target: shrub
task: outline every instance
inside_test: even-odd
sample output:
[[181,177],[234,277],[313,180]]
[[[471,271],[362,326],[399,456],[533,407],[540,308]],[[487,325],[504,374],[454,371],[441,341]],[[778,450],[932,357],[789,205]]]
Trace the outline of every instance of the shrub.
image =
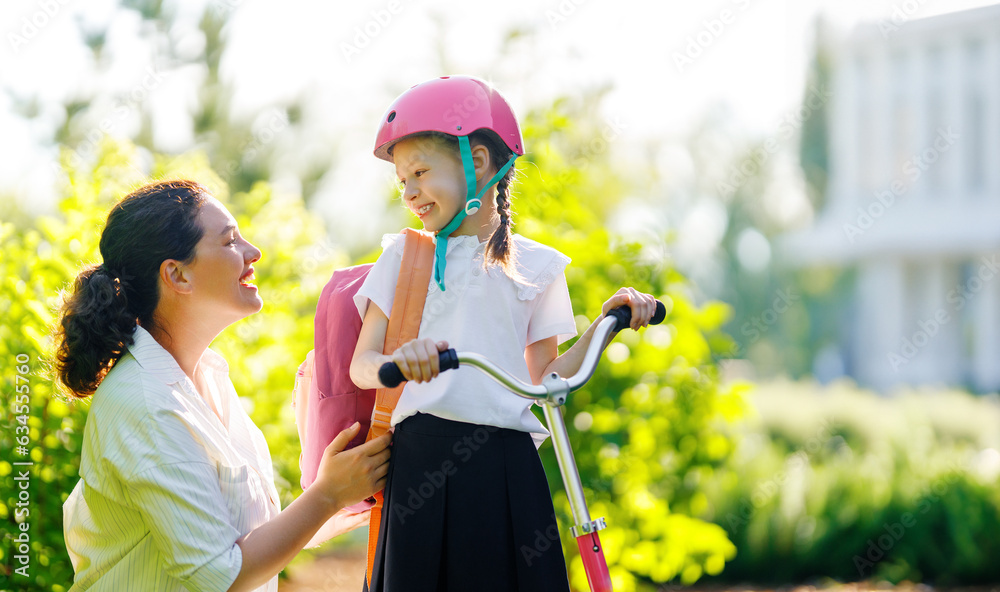
[[710,510],[703,515],[724,527],[740,551],[721,576],[728,581],[795,582],[820,576],[846,580],[875,579],[924,581],[950,585],[996,582],[1000,569],[990,558],[999,551],[995,534],[1000,525],[1000,494],[996,488],[1000,467],[996,426],[1000,416],[997,400],[955,392],[907,392],[884,398],[843,383],[822,389],[810,384],[776,383],[760,386],[750,398],[758,414],[742,426],[738,448],[726,473],[706,485]]

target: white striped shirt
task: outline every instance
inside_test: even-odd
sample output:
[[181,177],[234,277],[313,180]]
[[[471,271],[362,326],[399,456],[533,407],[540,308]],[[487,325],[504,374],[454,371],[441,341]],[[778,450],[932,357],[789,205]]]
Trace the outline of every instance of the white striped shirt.
[[[223,358],[209,349],[199,366],[223,421],[215,414],[174,360],[143,328],[137,327],[133,343],[94,393],[84,432],[80,473],[81,479],[64,505],[64,537],[76,574],[72,590],[116,591],[131,590],[184,591],[227,590],[240,572],[243,556],[235,540],[279,514],[280,508],[268,447],[263,435],[241,407]],[[258,590],[277,591],[277,576]]]

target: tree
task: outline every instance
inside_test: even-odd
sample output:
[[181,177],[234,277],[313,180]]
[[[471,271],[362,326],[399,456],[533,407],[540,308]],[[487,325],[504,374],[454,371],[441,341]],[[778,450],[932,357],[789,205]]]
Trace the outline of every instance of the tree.
[[[597,114],[599,96],[564,100],[526,115],[525,144],[532,146],[515,189],[516,231],[564,252],[574,260],[566,272],[575,313],[591,320],[600,314],[602,303],[621,286],[628,285],[660,296],[669,309],[665,323],[640,333],[622,332],[586,388],[569,398],[564,414],[593,516],[607,516],[609,528],[601,533],[617,590],[630,590],[644,582],[662,583],[677,578],[689,585],[704,574],[718,574],[737,551],[720,527],[692,517],[703,511],[707,498],[697,490],[699,480],[724,464],[732,449],[732,441],[715,430],[716,423],[735,420],[742,412],[741,388],[721,389],[712,355],[729,347],[730,340],[719,329],[728,311],[720,302],[697,307],[690,301],[691,284],[666,262],[666,235],[643,244],[614,236],[605,229],[605,222],[631,191],[628,173],[610,165],[608,142],[595,141],[603,131]],[[572,520],[562,487],[553,487],[573,583],[579,590],[588,587],[575,544],[567,532]],[[551,484],[557,483],[558,472],[550,445],[543,445],[541,452]]]

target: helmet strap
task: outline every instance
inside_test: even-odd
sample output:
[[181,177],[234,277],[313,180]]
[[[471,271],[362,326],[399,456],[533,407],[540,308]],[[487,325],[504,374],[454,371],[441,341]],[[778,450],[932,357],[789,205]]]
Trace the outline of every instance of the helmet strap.
[[436,239],[433,272],[433,277],[441,291],[445,291],[444,277],[448,237],[459,227],[467,215],[474,214],[482,205],[482,198],[486,191],[502,178],[514,164],[518,155],[514,153],[510,158],[486,184],[480,192],[476,192],[477,184],[475,170],[468,136],[458,136],[459,146],[467,187],[466,204],[447,225],[436,233]]

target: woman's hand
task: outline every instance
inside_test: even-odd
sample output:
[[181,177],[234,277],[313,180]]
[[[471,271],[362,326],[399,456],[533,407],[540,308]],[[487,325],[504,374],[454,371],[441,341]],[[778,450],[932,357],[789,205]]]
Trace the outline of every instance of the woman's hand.
[[371,509],[360,512],[355,512],[345,508],[338,511],[320,528],[305,547],[310,548],[316,547],[329,540],[347,533],[361,527],[369,524]]
[[331,529],[329,538],[333,538],[354,530],[362,526],[368,525],[370,520],[371,510],[366,510],[362,512],[356,512],[345,509],[342,509],[332,516],[329,523]]
[[352,426],[340,432],[326,449],[318,467],[316,480],[310,489],[317,488],[321,491],[330,503],[330,513],[363,500],[384,488],[390,455],[391,434],[387,433],[352,449],[344,451],[344,447],[357,433],[361,425],[356,421]]
[[602,312],[606,316],[609,311],[620,306],[629,306],[631,313],[631,329],[637,330],[648,325],[656,310],[656,299],[652,295],[640,292],[630,287],[622,287],[602,306]]
[[257,589],[280,572],[307,543],[317,544],[326,539],[316,535],[320,528],[329,526],[328,536],[355,527],[363,520],[359,514],[355,519],[344,514],[336,519],[331,519],[335,513],[372,495],[384,487],[388,469],[390,434],[386,434],[347,451],[343,449],[361,428],[357,422],[349,428],[340,432],[326,449],[320,463],[316,480],[307,490],[276,516],[237,540],[243,559],[239,574],[228,590],[239,592]]
[[439,362],[439,353],[448,349],[448,343],[444,341],[436,342],[431,339],[425,338],[412,340],[396,349],[391,358],[393,362],[397,364],[406,380],[420,383],[429,381],[438,375],[440,371]]

